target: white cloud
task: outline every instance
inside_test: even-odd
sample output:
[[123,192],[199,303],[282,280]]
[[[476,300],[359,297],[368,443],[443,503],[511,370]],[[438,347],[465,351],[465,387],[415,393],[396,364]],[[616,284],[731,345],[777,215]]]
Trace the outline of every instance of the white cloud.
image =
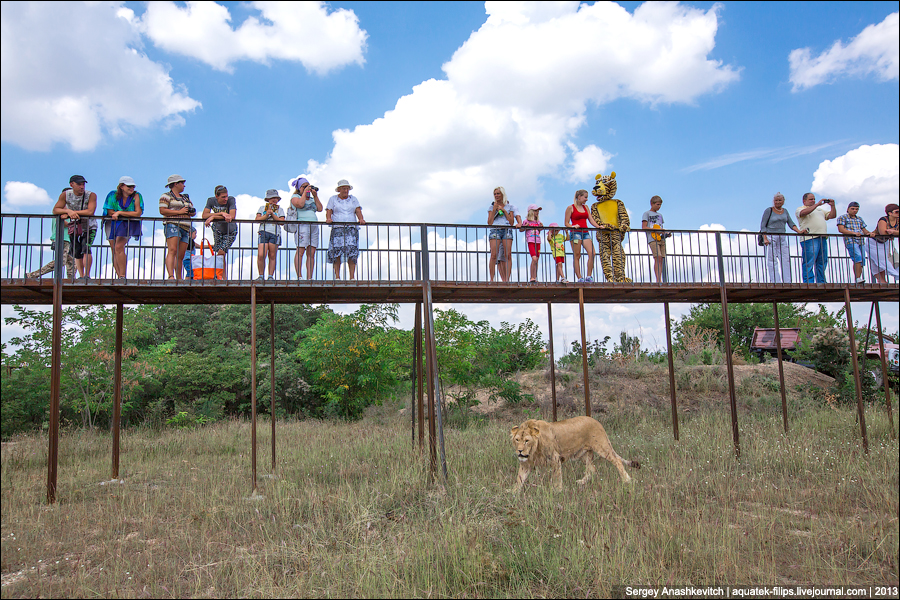
[[47,191],[30,182],[7,181],[4,187],[4,201],[3,206],[4,212],[15,212],[20,210],[34,214],[35,213],[46,212],[46,207],[54,203],[54,199],[50,197]]
[[[818,195],[835,199],[840,210],[845,212],[850,201],[860,202],[862,217],[868,221],[884,215],[884,206],[889,203],[897,203],[900,196],[900,147],[896,143],[882,145],[864,145],[833,160],[823,161],[815,172],[811,190]],[[874,221],[869,223],[870,229],[874,228]]]
[[247,18],[236,30],[231,27],[231,14],[225,6],[211,2],[187,2],[184,7],[171,2],[150,2],[139,21],[140,27],[156,46],[171,52],[193,57],[219,70],[230,71],[234,62],[245,60],[266,63],[274,59],[300,62],[307,70],[321,74],[350,63],[363,64],[367,33],[359,27],[357,16],[351,10],[341,9],[330,11],[325,2],[255,2],[249,3],[260,15]]
[[862,76],[873,74],[881,81],[897,80],[900,69],[900,18],[900,13],[892,13],[880,23],[868,26],[846,46],[839,40],[834,43],[830,49],[816,57],[812,57],[810,48],[794,49],[789,56],[789,60],[791,72],[790,77],[795,92],[824,83],[830,83],[842,76]]
[[570,143],[568,146],[572,152],[572,157],[569,172],[569,181],[589,181],[595,178],[598,173],[607,173],[609,163],[613,155],[592,144],[579,151],[576,146]]
[[710,170],[745,161],[754,161],[766,159],[770,162],[777,162],[816,152],[834,145],[840,142],[828,142],[806,146],[790,146],[779,148],[764,148],[748,151],[723,155],[707,161],[684,168],[682,172],[688,173],[700,170]]
[[374,123],[334,132],[334,149],[325,162],[310,162],[307,169],[317,184],[329,190],[340,177],[350,179],[368,220],[395,220],[401,205],[403,221],[454,222],[487,211],[493,187],[504,185],[513,203],[520,206],[539,194],[539,178],[549,175],[568,178],[589,174],[587,183],[609,163],[610,155],[592,143],[581,150],[569,145],[578,129],[584,124],[586,105],[627,97],[652,104],[693,102],[702,94],[713,93],[739,78],[738,70],[707,57],[714,47],[718,7],[704,11],[677,4],[647,3],[631,14],[616,4],[541,3],[486,3],[488,17],[444,66],[446,80],[425,80]]
[[3,2],[2,7],[2,60],[0,102],[2,108],[2,139],[29,150],[47,150],[55,143],[63,143],[78,151],[94,149],[107,134],[119,135],[128,127],[146,127],[158,122],[170,125],[183,123],[183,114],[201,106],[180,86],[175,85],[165,69],[140,52],[140,37],[126,18],[119,16],[115,5],[106,3],[45,3]]

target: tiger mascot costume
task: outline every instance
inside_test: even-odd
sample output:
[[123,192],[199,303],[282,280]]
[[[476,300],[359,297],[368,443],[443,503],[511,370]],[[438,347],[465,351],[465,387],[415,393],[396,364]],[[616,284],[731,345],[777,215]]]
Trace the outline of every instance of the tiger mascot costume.
[[622,246],[622,241],[630,229],[630,221],[623,202],[615,197],[617,189],[616,174],[613,170],[609,176],[598,174],[595,179],[596,183],[591,193],[599,200],[591,206],[591,215],[601,228],[596,235],[598,243],[600,259],[604,276],[607,281],[618,283],[630,283],[632,279],[625,277],[625,258]]

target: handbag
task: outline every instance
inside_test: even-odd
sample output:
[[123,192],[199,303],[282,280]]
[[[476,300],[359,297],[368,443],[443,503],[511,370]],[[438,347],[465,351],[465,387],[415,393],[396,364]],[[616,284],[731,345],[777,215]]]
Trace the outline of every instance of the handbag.
[[[765,246],[765,234],[761,232],[758,234],[757,239],[758,246]],[[767,228],[771,218],[772,208],[767,209],[768,215],[765,227]]]
[[67,229],[70,240],[71,240],[78,236],[83,235],[84,231],[83,221],[80,219],[76,221],[69,221],[67,224]]
[[291,205],[286,212],[286,221],[283,226],[286,233],[298,233],[299,225],[296,221],[296,211],[295,206]]
[[[225,257],[214,252],[211,244],[204,238],[199,246],[200,252],[190,257],[194,280],[224,280],[225,261]],[[206,248],[210,251],[208,256],[203,253]]]

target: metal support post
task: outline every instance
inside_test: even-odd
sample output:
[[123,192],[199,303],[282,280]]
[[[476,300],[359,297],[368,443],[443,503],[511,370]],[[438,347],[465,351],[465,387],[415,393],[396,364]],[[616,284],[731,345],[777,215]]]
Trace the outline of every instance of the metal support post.
[[271,462],[272,474],[274,477],[276,466],[276,419],[275,410],[276,406],[275,383],[275,304],[273,300],[270,304],[270,340],[271,344],[270,365],[271,399],[270,398],[271,436]]
[[778,364],[783,417],[783,424],[784,432],[788,433],[788,422],[786,398],[785,383],[783,368],[783,361],[781,339],[777,302],[773,302],[774,321],[775,329],[775,340]]
[[892,411],[892,405],[889,378],[889,371],[886,362],[886,356],[884,348],[883,336],[883,332],[880,315],[880,306],[879,302],[875,302],[876,321],[879,334],[879,346],[881,359],[882,377],[885,393],[885,400],[889,418],[889,422],[892,439],[896,439],[896,433],[894,429],[894,423]]
[[252,474],[252,490],[255,494],[257,490],[256,422],[257,412],[257,392],[256,377],[257,355],[256,301],[256,286],[251,284],[251,452]]
[[120,419],[121,415],[122,381],[123,332],[123,303],[117,304],[116,317],[115,357],[114,374],[114,404],[112,428],[112,479],[119,479],[120,452]]
[[552,418],[553,423],[557,421],[557,404],[556,389],[555,366],[555,360],[553,342],[552,311],[552,304],[548,302],[547,306],[548,310],[549,344],[551,383]]
[[61,368],[61,333],[62,311],[62,273],[64,268],[63,237],[64,233],[62,217],[58,215],[57,219],[55,255],[55,266],[53,284],[53,306],[51,348],[51,370],[48,442],[48,470],[46,495],[49,504],[54,504],[56,499],[58,472],[59,428],[60,414],[60,405],[59,401]]
[[734,374],[730,336],[730,322],[728,312],[728,302],[725,282],[724,261],[721,240],[721,234],[716,232],[717,255],[720,281],[720,300],[722,309],[727,373],[728,379],[734,449],[736,458],[740,458],[740,451],[739,432],[737,416],[736,396],[734,380]]
[[862,399],[860,378],[855,335],[855,325],[852,319],[849,289],[846,285],[844,289],[845,304],[853,369],[856,389],[858,416],[865,454],[868,454],[868,442],[864,408]]
[[668,363],[670,395],[674,440],[679,441],[679,425],[677,407],[673,357],[669,303],[665,302],[664,307],[666,324]]
[[437,466],[437,445],[440,444],[440,453],[443,481],[447,479],[446,459],[443,435],[439,378],[436,356],[436,349],[433,318],[432,293],[431,289],[429,255],[426,225],[421,225],[422,256],[422,268],[424,323],[425,346],[424,350],[428,375],[429,405],[430,453],[430,464],[432,476],[436,476]]
[[579,288],[579,302],[582,346],[584,397],[585,405],[585,415],[591,417],[591,406],[590,391],[588,367],[587,350],[586,333],[584,307],[584,299],[583,288]]

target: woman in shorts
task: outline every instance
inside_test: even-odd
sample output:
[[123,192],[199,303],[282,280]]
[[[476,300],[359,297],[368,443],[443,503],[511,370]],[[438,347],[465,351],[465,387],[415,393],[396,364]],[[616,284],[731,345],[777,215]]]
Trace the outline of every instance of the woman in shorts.
[[184,192],[186,180],[178,175],[170,175],[167,184],[168,191],[162,194],[159,199],[159,211],[164,218],[164,226],[167,249],[165,264],[169,282],[183,279],[183,260],[191,240],[191,217],[195,216],[196,211],[188,195]]
[[296,249],[294,260],[294,264],[298,279],[302,279],[302,266],[305,258],[307,279],[313,279],[315,253],[320,241],[320,233],[316,213],[324,210],[317,193],[319,189],[313,186],[304,177],[299,177],[290,182],[293,192],[287,213],[286,221],[300,221],[294,226]]
[[[575,192],[574,203],[565,210],[565,227],[574,229],[569,232],[570,240],[573,250],[573,267],[578,282],[593,282],[592,276],[595,252],[588,228],[588,223],[595,228],[599,228],[586,205],[589,196],[587,190],[582,189]],[[586,276],[582,278],[580,258],[582,246],[588,255]]]
[[[493,190],[494,201],[488,211],[487,225],[493,226],[489,231],[490,254],[489,267],[490,281],[493,282],[495,278],[495,270],[499,270],[500,279],[504,282],[509,281],[512,263],[511,257],[513,234],[513,230],[505,226],[516,226],[516,217],[521,224],[521,219],[517,214],[516,206],[509,204],[505,189],[499,186]],[[497,267],[498,261],[503,262],[504,257],[506,263]],[[502,251],[503,258],[499,257]],[[502,225],[500,228],[494,225]]]
[[144,207],[142,196],[137,192],[134,180],[127,175],[120,178],[116,189],[108,194],[105,201],[102,214],[105,219],[104,227],[113,255],[113,265],[119,283],[126,283],[127,261],[125,250],[129,237],[136,239],[141,237],[141,223],[139,218],[142,214]]

